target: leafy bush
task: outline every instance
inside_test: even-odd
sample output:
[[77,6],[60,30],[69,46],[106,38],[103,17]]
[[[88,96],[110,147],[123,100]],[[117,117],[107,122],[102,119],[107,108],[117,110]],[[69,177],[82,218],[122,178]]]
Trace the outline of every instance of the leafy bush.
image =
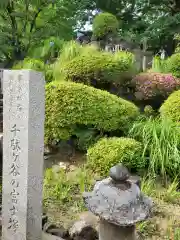
[[151,106],[150,105],[146,105],[148,106],[145,106],[144,111],[145,116],[150,117],[151,117],[155,116],[155,112]]
[[160,97],[163,99],[167,98],[172,92],[176,90],[180,87],[180,83],[179,79],[176,78],[169,74],[155,73],[152,72],[148,73],[142,73],[136,76],[132,81],[132,83],[135,88],[135,95],[138,100],[147,100],[152,99],[156,97]]
[[180,78],[180,53],[175,53],[177,54],[174,54],[170,57],[167,59],[167,71],[170,72],[176,77]]
[[68,62],[63,68],[64,74],[65,79],[76,82],[82,82],[88,85],[94,85],[97,87],[100,85],[107,83],[122,84],[127,78],[131,78],[134,70],[133,68],[134,58],[133,54],[124,52],[115,54],[104,52],[96,51],[87,54],[83,53],[79,56]]
[[74,130],[74,134],[76,138],[75,139],[75,145],[78,150],[86,152],[88,148],[97,142],[102,136],[102,134],[97,131],[97,130],[93,128],[89,128],[86,126],[80,126],[76,129]]
[[31,69],[36,71],[43,72],[45,76],[46,82],[50,82],[54,80],[53,74],[54,64],[46,64],[42,61],[38,59],[29,58],[25,58],[24,60],[17,63],[13,66],[13,69],[17,70],[20,69]]
[[139,114],[138,108],[134,104],[120,98],[107,92],[87,86],[82,84],[74,83],[61,83],[57,82],[55,83],[51,83],[46,86],[46,106],[45,139],[47,144],[54,140],[69,139],[73,134],[78,125],[85,125],[88,127],[93,127],[99,130],[108,132],[116,130],[123,130],[127,128],[129,123],[131,123]]
[[93,45],[81,45],[78,43],[74,41],[69,41],[64,44],[61,52],[55,63],[54,74],[55,79],[58,80],[63,79],[64,77],[64,66],[69,62],[78,56],[82,55],[80,54],[85,54],[87,55],[97,52],[97,48]]
[[29,58],[25,58],[24,60],[17,63],[13,66],[13,69],[32,69],[38,71],[44,71],[45,66],[44,62],[38,59]]
[[116,34],[119,26],[119,23],[117,19],[113,14],[107,13],[101,13],[96,16],[93,21],[93,35],[97,38],[102,38],[108,34],[110,33],[115,34]]
[[94,171],[99,173],[103,176],[107,176],[111,167],[119,163],[123,163],[124,165],[130,169],[134,169],[139,170],[145,167],[146,163],[144,160],[143,162],[141,158],[142,152],[142,148],[141,144],[133,139],[129,138],[121,138],[114,137],[110,138],[103,138],[98,141],[94,146],[88,149],[87,156],[87,163],[88,167]]
[[145,156],[147,155],[149,159],[149,171],[150,175],[156,175],[161,174],[164,178],[167,174],[173,177],[178,174],[180,174],[180,130],[178,126],[169,120],[165,119],[161,120],[162,119],[153,119],[149,118],[148,120],[139,121],[135,122],[132,128],[129,133],[129,137],[131,137],[143,143],[143,152]]
[[163,104],[160,109],[161,116],[164,118],[168,118],[175,122],[180,123],[180,90],[178,90],[171,94],[168,98]]

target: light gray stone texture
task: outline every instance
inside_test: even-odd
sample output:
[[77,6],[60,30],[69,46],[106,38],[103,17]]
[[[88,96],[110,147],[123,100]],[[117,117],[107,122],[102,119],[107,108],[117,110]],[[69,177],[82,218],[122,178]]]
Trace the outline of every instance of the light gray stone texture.
[[136,235],[135,226],[123,227],[118,226],[107,222],[108,221],[100,221],[99,230],[99,240],[136,240]]
[[[3,185],[2,232],[2,240],[42,240],[42,193],[43,171],[44,134],[44,121],[45,115],[44,111],[45,95],[44,86],[45,88],[45,83],[44,78],[41,73],[29,70],[5,70],[3,74],[3,91],[4,95],[3,114]],[[18,130],[15,134],[15,129]]]
[[110,223],[121,226],[125,226],[134,225],[138,222],[142,221],[149,217],[150,211],[152,204],[151,200],[143,195],[140,191],[139,187],[135,184],[130,182],[120,183],[116,183],[110,178],[108,178],[103,180],[96,183],[94,190],[90,193],[84,193],[84,201],[87,208],[96,215]]

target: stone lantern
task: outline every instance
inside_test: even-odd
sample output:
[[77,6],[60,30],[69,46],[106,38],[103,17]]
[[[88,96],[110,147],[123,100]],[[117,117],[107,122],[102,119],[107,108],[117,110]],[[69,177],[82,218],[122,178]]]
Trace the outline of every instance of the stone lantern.
[[143,221],[149,217],[151,208],[152,208],[152,203],[151,199],[143,195],[140,190],[139,186],[139,182],[135,182],[134,180],[131,180],[128,170],[124,166],[120,164],[116,166],[111,168],[110,173],[110,177],[96,183],[93,191],[89,193],[84,193],[84,196],[83,196],[86,207],[100,219],[99,230],[99,240],[136,240],[136,223]]

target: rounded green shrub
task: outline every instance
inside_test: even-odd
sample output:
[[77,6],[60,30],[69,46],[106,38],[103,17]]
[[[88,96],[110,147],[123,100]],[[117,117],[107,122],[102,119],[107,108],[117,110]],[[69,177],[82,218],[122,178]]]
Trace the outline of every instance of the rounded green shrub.
[[123,163],[128,169],[134,169],[139,170],[144,168],[146,164],[145,159],[143,162],[142,159],[142,148],[141,143],[140,143],[133,139],[129,138],[121,138],[113,137],[111,138],[103,138],[98,141],[94,146],[88,149],[87,156],[87,166],[91,168],[94,171],[99,173],[103,176],[107,176],[111,167],[119,163]]
[[93,23],[93,36],[97,38],[102,38],[108,34],[116,34],[119,26],[119,23],[117,19],[113,14],[107,13],[100,13],[94,18]]
[[180,78],[180,53],[175,53],[177,54],[174,54],[170,57],[168,58],[166,66],[167,68],[166,70],[171,73],[176,77]]
[[175,122],[176,122],[180,123],[180,90],[178,90],[171,94],[168,98],[163,104],[160,109],[161,116],[164,118],[168,118]]
[[127,79],[131,77],[134,71],[133,65],[134,63],[134,58],[133,54],[124,52],[116,54],[109,53],[101,51],[94,51],[90,54],[82,54],[67,63],[63,68],[64,75],[65,79],[76,82],[81,82],[90,85],[97,86],[103,84],[109,83],[118,84],[123,84]]
[[118,130],[122,130],[126,129],[131,122],[139,115],[139,111],[137,107],[132,103],[122,99],[105,91],[93,88],[82,84],[69,82],[56,82],[54,83],[49,83],[46,87],[46,107],[45,136],[45,140],[47,144],[51,144],[52,140],[68,139],[72,136],[74,131],[77,127],[81,125],[86,126],[92,126],[96,129],[107,132]]
[[[98,52],[97,47],[93,45],[82,45],[77,42],[73,41],[69,41],[64,44],[59,56],[56,61],[55,63],[54,72],[54,76],[57,81],[58,81],[64,78],[64,73],[66,79],[66,75],[64,71],[64,66],[69,62],[75,58],[83,54],[83,55],[87,55],[92,54],[95,52],[96,53]],[[65,66],[65,71],[66,71],[66,67]]]

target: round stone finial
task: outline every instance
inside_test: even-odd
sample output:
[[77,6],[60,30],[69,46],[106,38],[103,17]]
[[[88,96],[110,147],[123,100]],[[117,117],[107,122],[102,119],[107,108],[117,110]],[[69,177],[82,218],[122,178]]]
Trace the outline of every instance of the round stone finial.
[[120,182],[118,181],[123,182],[129,179],[130,175],[128,169],[121,164],[119,164],[115,166],[110,169],[110,177],[115,181]]

